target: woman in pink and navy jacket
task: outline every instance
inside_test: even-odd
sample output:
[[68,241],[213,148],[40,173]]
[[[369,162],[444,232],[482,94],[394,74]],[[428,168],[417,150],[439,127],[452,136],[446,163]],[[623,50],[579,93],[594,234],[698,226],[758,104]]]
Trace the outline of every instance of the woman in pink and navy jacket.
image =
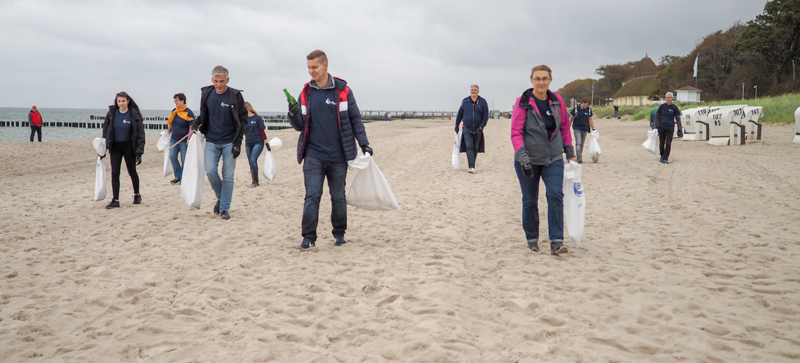
[[563,178],[564,168],[563,153],[571,161],[576,161],[570,130],[569,115],[564,102],[561,96],[549,90],[549,86],[552,80],[552,71],[547,65],[540,65],[532,68],[531,81],[533,88],[526,90],[517,100],[514,106],[512,115],[511,138],[515,153],[515,168],[523,195],[523,207],[522,216],[524,229],[529,249],[538,253],[539,226],[538,199],[539,179],[543,180],[546,190],[546,197],[548,205],[548,225],[551,253],[555,255],[567,252],[567,248],[563,244]]

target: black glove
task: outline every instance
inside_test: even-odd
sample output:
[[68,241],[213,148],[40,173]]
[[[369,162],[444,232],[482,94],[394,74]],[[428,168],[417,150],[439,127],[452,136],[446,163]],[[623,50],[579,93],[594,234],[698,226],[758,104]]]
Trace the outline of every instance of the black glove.
[[476,133],[481,133],[483,129],[482,127],[477,127],[476,131],[478,132]]
[[136,165],[140,165],[142,161],[142,154],[136,154]]
[[682,130],[679,129],[677,132],[677,136],[679,137],[683,137],[683,133]]
[[455,127],[455,133],[458,133],[459,132],[459,128],[457,124]]
[[534,176],[534,169],[532,164],[526,163],[521,163],[521,167],[524,175],[528,178],[533,178]]
[[268,142],[265,142],[265,146],[268,151],[271,151],[271,148]]
[[366,155],[368,152],[370,155],[374,155],[373,150],[368,144],[366,145],[361,146],[362,152]]
[[241,150],[240,151],[240,146],[233,146],[232,149],[232,155],[235,160],[239,155]]
[[298,114],[301,110],[301,108],[300,104],[296,103],[293,105],[290,104],[288,108],[289,109],[289,113],[293,116]]

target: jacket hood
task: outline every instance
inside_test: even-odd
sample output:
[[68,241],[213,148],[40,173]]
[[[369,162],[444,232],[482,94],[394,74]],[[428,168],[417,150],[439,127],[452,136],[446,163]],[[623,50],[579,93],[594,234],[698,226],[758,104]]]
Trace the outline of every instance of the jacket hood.
[[[529,88],[524,92],[520,98],[519,106],[524,108],[529,107],[530,103],[530,99],[535,96],[533,96],[533,88]],[[554,93],[548,89],[547,92],[548,99],[552,102],[558,102],[558,99]]]

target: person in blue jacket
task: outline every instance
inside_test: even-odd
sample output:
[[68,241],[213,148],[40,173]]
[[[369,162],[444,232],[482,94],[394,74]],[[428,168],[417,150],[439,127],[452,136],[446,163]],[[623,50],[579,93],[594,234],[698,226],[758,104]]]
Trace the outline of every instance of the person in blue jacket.
[[489,116],[489,111],[488,104],[484,98],[479,96],[479,86],[476,84],[471,85],[470,96],[463,99],[457,115],[455,127],[455,132],[459,133],[459,125],[463,122],[463,129],[460,152],[466,152],[468,161],[469,173],[475,174],[475,165],[477,154],[485,152],[485,144],[483,134],[483,129],[487,124]]
[[265,131],[265,126],[262,118],[248,101],[244,103],[248,113],[247,125],[245,133],[246,146],[245,150],[249,162],[252,179],[251,187],[255,187],[259,186],[258,170],[258,166],[257,162],[264,148],[271,152]]
[[677,133],[678,137],[682,137],[681,112],[678,106],[673,103],[673,93],[667,92],[665,96],[666,103],[660,105],[657,111],[656,115],[654,128],[658,129],[659,139],[660,161],[665,164],[669,164],[668,160],[671,150],[671,145],[675,127],[677,122],[678,131]]
[[176,107],[172,111],[167,120],[168,127],[168,131],[171,135],[169,157],[173,168],[174,178],[171,182],[173,184],[181,184],[183,167],[186,156],[188,145],[186,140],[191,124],[194,119],[194,114],[186,105],[186,96],[182,93],[178,93],[173,96],[174,102]]
[[[579,107],[574,108],[570,113],[572,120],[572,127],[575,138],[575,144],[574,148],[577,155],[577,162],[582,164],[582,153],[587,136],[590,131],[594,131],[595,127],[593,121],[593,111],[588,105],[588,101],[584,98],[580,103]],[[594,158],[593,162],[597,162]]]

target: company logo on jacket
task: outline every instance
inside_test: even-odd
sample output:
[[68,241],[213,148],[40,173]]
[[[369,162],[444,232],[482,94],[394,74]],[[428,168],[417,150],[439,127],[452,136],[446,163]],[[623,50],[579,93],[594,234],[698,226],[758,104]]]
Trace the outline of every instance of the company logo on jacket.
[[228,104],[223,101],[222,103],[221,101],[221,107],[230,107],[230,104]]
[[547,116],[551,116],[553,115],[551,111],[552,110],[547,110],[546,113]]
[[125,124],[130,124],[131,122],[130,120],[124,119],[121,121]]
[[331,105],[335,105],[335,102],[333,101],[329,98],[327,98],[325,102],[326,104]]

